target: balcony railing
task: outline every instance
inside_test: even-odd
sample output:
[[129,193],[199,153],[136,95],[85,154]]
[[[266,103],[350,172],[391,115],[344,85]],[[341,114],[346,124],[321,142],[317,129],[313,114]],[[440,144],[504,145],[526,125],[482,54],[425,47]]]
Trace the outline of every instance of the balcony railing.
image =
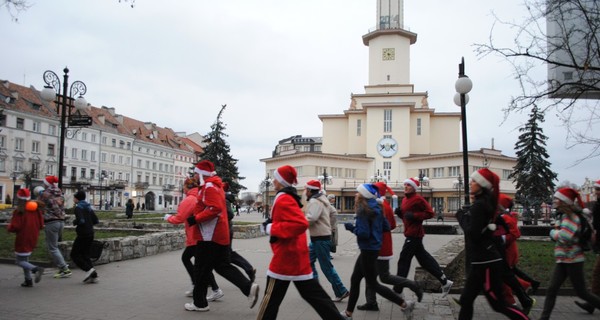
[[149,183],[147,182],[136,182],[134,185],[135,189],[147,189],[149,187]]

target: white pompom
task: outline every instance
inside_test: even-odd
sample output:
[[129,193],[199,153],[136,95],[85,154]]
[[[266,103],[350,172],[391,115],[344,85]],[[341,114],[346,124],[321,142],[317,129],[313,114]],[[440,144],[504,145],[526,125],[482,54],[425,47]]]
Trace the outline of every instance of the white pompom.
[[376,199],[377,203],[382,204],[384,202],[385,198],[386,197],[381,197]]
[[496,224],[492,223],[488,224],[487,228],[492,231],[495,231],[497,227]]

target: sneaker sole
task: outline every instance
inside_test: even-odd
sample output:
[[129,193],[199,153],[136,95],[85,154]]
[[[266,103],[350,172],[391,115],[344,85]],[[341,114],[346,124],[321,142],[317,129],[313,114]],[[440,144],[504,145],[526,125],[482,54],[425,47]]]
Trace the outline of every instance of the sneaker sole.
[[252,309],[256,304],[258,300],[259,290],[259,285],[257,284],[252,284],[250,291],[249,298],[251,297],[250,303],[249,307]]
[[[224,297],[224,293],[220,293],[210,297],[207,297],[207,301],[210,302],[215,301]],[[193,292],[192,295],[193,297]]]

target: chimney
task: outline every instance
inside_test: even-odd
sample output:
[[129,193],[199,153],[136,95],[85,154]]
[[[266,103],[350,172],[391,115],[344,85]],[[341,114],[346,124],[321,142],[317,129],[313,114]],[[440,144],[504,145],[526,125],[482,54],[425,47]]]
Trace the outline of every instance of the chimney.
[[105,122],[105,116],[103,115],[99,115],[98,118],[99,122],[103,124],[104,126]]
[[122,115],[118,114],[119,115],[115,115],[116,120],[121,124],[123,124],[124,119]]
[[152,130],[153,126],[153,123],[151,122],[144,122],[144,127],[149,130]]

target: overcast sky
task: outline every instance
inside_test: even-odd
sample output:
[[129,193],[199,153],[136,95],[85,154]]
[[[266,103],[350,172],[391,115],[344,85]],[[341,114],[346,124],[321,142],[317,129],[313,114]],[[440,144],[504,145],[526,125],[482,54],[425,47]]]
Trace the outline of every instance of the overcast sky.
[[[56,0],[36,2],[13,23],[5,10],[0,13],[2,39],[0,79],[41,89],[44,84],[41,74],[50,68],[62,77],[62,69],[68,65],[72,81],[81,80],[87,84],[86,98],[92,105],[114,107],[117,113],[178,131],[208,133],[222,104],[228,105],[223,117],[233,157],[238,159],[240,174],[247,178],[241,182],[251,191],[257,191],[265,167],[258,159],[269,157],[278,140],[294,135],[322,136],[321,123],[317,115],[342,113],[350,105],[350,93],[363,93],[368,80],[368,48],[362,44],[362,36],[376,25],[376,0],[255,0],[202,1],[196,0],[159,1],[137,0],[135,9],[115,0]],[[460,111],[453,103],[459,61],[464,55],[467,73],[474,83],[467,112],[470,151],[493,145],[506,155],[513,156],[519,125],[527,121],[528,114],[513,114],[504,123],[502,110],[519,90],[510,66],[500,58],[491,56],[480,59],[475,54],[473,44],[487,42],[493,21],[492,11],[505,20],[521,20],[526,14],[521,0],[491,1],[453,0],[405,0],[404,28],[416,33],[418,38],[411,51],[411,79],[416,91],[429,91],[429,107],[441,112]],[[565,132],[553,114],[548,114],[542,128],[549,137],[548,148],[552,169],[559,174],[559,180],[582,184],[585,178],[598,179],[597,159],[571,167],[587,150],[582,148],[565,149]],[[510,44],[515,34],[503,31],[495,39]]]

